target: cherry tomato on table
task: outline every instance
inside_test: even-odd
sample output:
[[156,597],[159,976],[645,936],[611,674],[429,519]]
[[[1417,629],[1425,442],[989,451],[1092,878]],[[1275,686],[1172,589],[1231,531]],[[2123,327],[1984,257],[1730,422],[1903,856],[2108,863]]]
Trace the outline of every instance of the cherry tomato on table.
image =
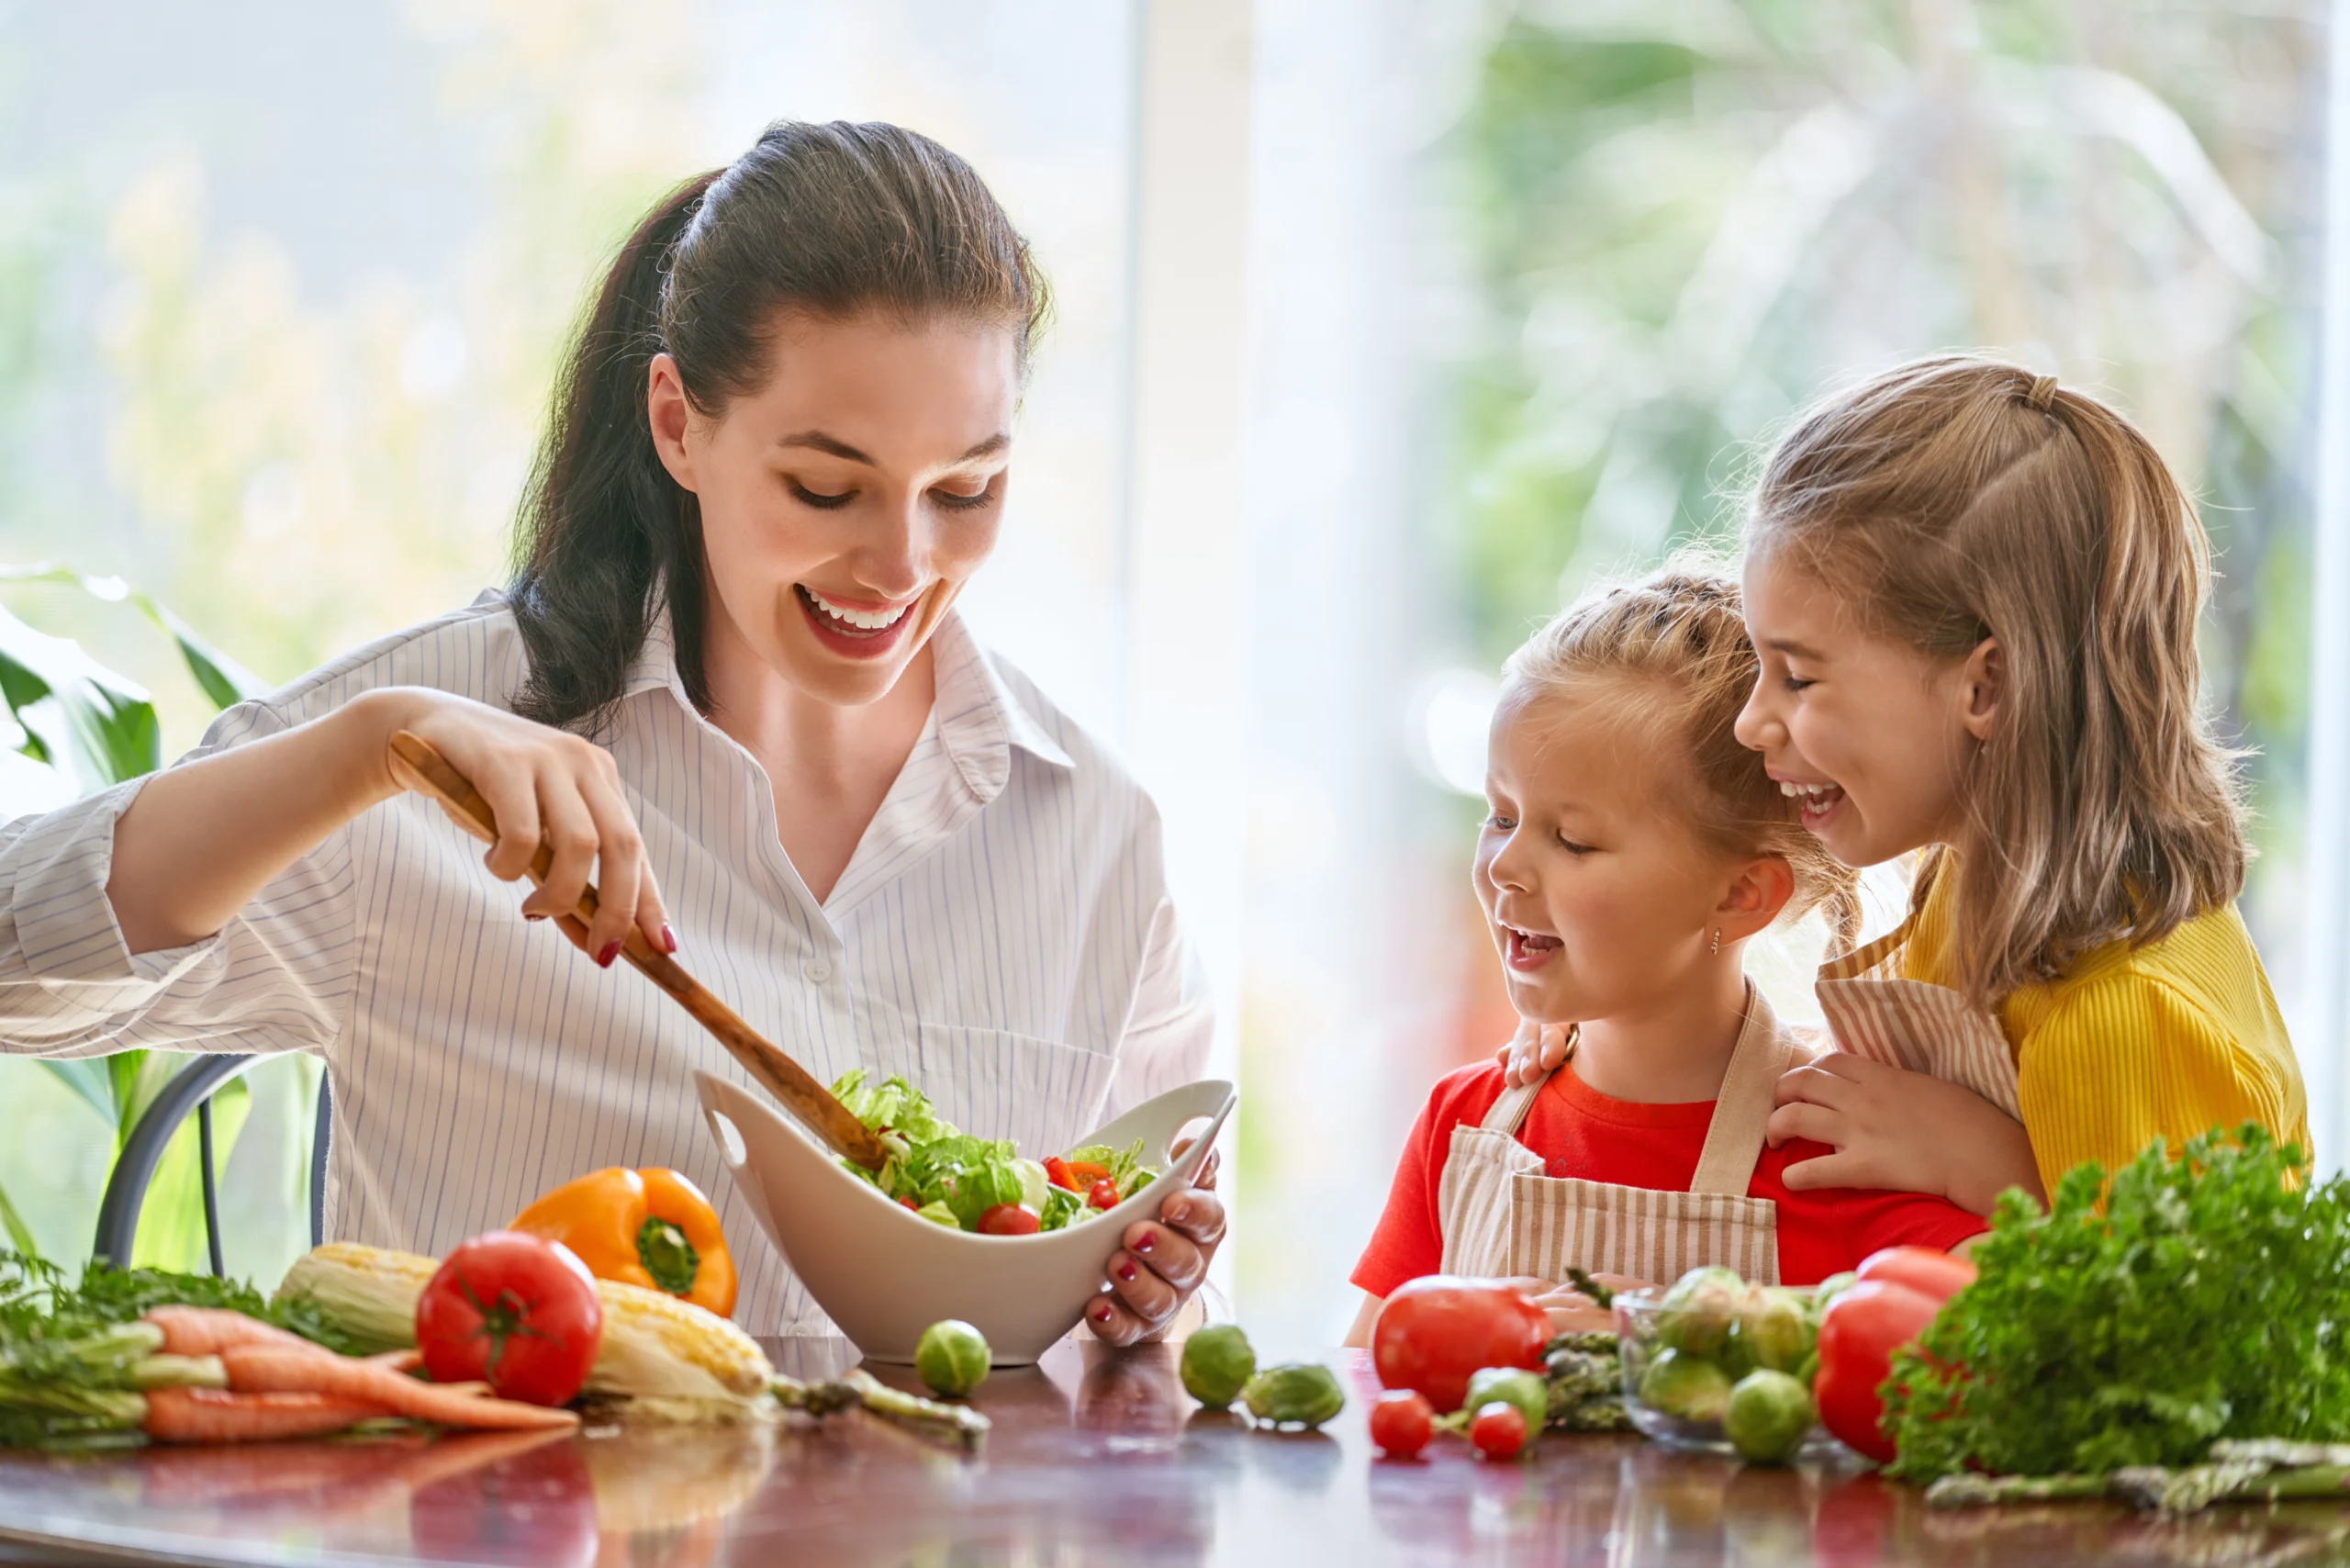
[[451,1251],[420,1295],[416,1313],[416,1338],[427,1373],[439,1383],[487,1381],[499,1397],[551,1406],[564,1405],[578,1392],[592,1366],[600,1342],[601,1309],[594,1279],[577,1255],[559,1243],[516,1232],[500,1231],[476,1236]]
[[1374,1365],[1383,1386],[1416,1390],[1438,1412],[1460,1409],[1473,1373],[1489,1367],[1542,1369],[1542,1351],[1551,1334],[1545,1311],[1516,1290],[1498,1282],[1438,1275],[1409,1281],[1388,1296],[1373,1327],[1371,1343]]
[[1414,1459],[1428,1442],[1432,1433],[1433,1412],[1426,1397],[1406,1388],[1385,1392],[1373,1406],[1368,1423],[1372,1442],[1393,1460]]
[[982,1213],[977,1227],[980,1234],[1005,1236],[1034,1235],[1040,1229],[1040,1217],[1035,1211],[1020,1203],[993,1205]]
[[1487,1460],[1502,1460],[1515,1457],[1526,1446],[1527,1424],[1523,1412],[1506,1401],[1495,1400],[1485,1405],[1477,1412],[1471,1424],[1469,1435],[1471,1441]]

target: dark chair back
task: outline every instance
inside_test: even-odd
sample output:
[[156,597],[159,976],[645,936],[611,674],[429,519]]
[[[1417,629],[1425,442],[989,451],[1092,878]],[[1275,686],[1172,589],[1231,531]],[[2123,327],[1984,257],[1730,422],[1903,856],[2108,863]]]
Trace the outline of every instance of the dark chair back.
[[[244,1055],[202,1055],[173,1077],[140,1118],[126,1139],[103,1194],[93,1248],[93,1260],[129,1265],[140,1213],[157,1166],[169,1142],[192,1111],[198,1117],[202,1195],[209,1265],[215,1276],[225,1275],[217,1193],[218,1176],[211,1126],[211,1099],[222,1086],[241,1074],[261,1058]],[[324,1182],[331,1126],[330,1073],[320,1075],[310,1171],[309,1233],[313,1248],[324,1241]]]

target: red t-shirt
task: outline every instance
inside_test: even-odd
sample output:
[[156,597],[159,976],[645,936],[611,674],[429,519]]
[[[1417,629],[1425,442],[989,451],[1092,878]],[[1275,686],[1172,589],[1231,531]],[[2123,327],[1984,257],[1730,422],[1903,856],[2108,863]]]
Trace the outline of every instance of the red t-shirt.
[[[1713,1103],[1641,1103],[1611,1099],[1583,1084],[1569,1066],[1553,1074],[1528,1112],[1518,1140],[1545,1159],[1544,1174],[1656,1190],[1686,1191],[1695,1171],[1714,1108]],[[1828,1146],[1798,1139],[1762,1152],[1747,1192],[1775,1203],[1781,1283],[1813,1284],[1891,1245],[1918,1245],[1943,1250],[1988,1227],[1986,1220],[1939,1198],[1915,1193],[1847,1188],[1789,1192],[1782,1179],[1786,1166],[1832,1152]],[[1504,1070],[1496,1062],[1460,1068],[1439,1081],[1416,1123],[1398,1164],[1388,1204],[1350,1279],[1366,1293],[1382,1298],[1408,1280],[1439,1271],[1442,1242],[1438,1206],[1438,1182],[1457,1125],[1479,1125],[1504,1091]]]

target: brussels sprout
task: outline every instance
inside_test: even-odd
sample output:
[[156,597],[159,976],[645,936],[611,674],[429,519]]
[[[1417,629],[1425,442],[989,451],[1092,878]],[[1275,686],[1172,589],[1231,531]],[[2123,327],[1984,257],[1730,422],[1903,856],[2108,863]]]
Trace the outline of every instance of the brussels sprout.
[[1695,1422],[1713,1422],[1721,1420],[1730,1394],[1730,1380],[1718,1365],[1680,1350],[1669,1349],[1650,1363],[1642,1373],[1638,1395],[1643,1404],[1663,1414]]
[[1754,1365],[1731,1372],[1734,1378],[1758,1367],[1784,1372],[1794,1372],[1812,1350],[1817,1338],[1817,1325],[1805,1298],[1796,1292],[1776,1287],[1760,1287],[1750,1294],[1741,1309],[1735,1340],[1751,1352]]
[[1549,1408],[1549,1392],[1544,1378],[1529,1371],[1513,1368],[1485,1368],[1472,1375],[1462,1408],[1474,1412],[1481,1411],[1488,1404],[1499,1400],[1516,1406],[1525,1418],[1528,1434],[1539,1433],[1546,1423]]
[[933,1324],[923,1333],[916,1349],[915,1368],[921,1381],[940,1395],[951,1397],[965,1395],[983,1383],[990,1370],[990,1350],[979,1330],[965,1321],[950,1319]]
[[1344,1394],[1330,1369],[1317,1363],[1289,1363],[1270,1368],[1252,1376],[1242,1391],[1241,1399],[1254,1417],[1273,1425],[1296,1424],[1317,1428],[1336,1416],[1344,1406]]
[[1856,1272],[1847,1271],[1830,1276],[1815,1287],[1810,1297],[1810,1308],[1816,1322],[1836,1297],[1859,1282]]
[[1257,1370],[1253,1350],[1243,1331],[1235,1324],[1220,1324],[1201,1328],[1185,1341],[1180,1365],[1181,1381],[1188,1393],[1203,1406],[1218,1411],[1228,1406],[1242,1392]]
[[1724,1418],[1725,1432],[1739,1455],[1754,1463],[1782,1464],[1794,1456],[1815,1424],[1816,1411],[1810,1394],[1797,1379],[1786,1373],[1765,1369],[1748,1375],[1730,1391]]
[[1715,1355],[1728,1338],[1736,1320],[1746,1285],[1735,1271],[1720,1266],[1709,1266],[1686,1272],[1662,1297],[1657,1316],[1658,1337],[1667,1348],[1703,1357]]

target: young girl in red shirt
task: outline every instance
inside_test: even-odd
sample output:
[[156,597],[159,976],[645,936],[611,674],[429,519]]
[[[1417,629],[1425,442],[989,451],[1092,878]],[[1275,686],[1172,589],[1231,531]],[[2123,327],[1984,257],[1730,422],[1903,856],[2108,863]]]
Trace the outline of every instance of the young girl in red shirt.
[[1785,1168],[1828,1151],[1799,1139],[1764,1147],[1775,1081],[1811,1049],[1778,1023],[1740,967],[1746,941],[1777,923],[1824,906],[1848,939],[1856,920],[1852,874],[1829,856],[1733,732],[1758,668],[1732,578],[1684,564],[1582,599],[1513,655],[1490,736],[1488,802],[1472,874],[1516,1009],[1527,1020],[1575,1025],[1569,1058],[1545,1079],[1511,1091],[1499,1062],[1460,1068],[1437,1084],[1403,1151],[1387,1206],[1351,1280],[1368,1295],[1348,1342],[1363,1344],[1384,1297],[1407,1280],[1437,1271],[1515,1278],[1541,1295],[1561,1326],[1597,1327],[1591,1306],[1564,1284],[1570,1264],[1616,1282],[1668,1282],[1699,1264],[1726,1263],[1749,1278],[1811,1284],[1893,1244],[1959,1249],[1985,1228],[1984,1220],[1935,1196],[1856,1189],[1789,1190]]

